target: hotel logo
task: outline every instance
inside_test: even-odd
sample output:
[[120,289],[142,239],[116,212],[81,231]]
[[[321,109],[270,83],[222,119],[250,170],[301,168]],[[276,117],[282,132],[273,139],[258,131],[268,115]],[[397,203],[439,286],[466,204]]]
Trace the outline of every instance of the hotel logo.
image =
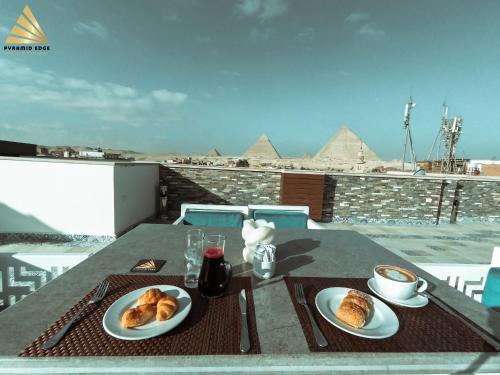
[[23,9],[22,13],[17,20],[15,25],[11,28],[10,35],[5,40],[4,50],[24,50],[28,51],[37,50],[49,50],[48,39],[32,12],[27,4]]

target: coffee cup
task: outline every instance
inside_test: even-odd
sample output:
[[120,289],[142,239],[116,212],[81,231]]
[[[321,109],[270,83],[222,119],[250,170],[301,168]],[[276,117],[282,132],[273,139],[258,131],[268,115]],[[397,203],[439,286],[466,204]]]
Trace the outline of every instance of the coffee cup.
[[[388,265],[379,265],[374,268],[374,278],[380,292],[387,297],[399,300],[406,300],[414,296],[416,292],[422,292],[426,290],[428,285],[427,281],[417,276],[412,272],[406,269],[400,267]],[[422,285],[418,286],[419,282]]]

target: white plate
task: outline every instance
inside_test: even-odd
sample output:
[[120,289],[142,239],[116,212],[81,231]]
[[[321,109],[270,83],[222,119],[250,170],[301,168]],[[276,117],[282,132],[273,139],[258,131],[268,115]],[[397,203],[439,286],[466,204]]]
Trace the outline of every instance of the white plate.
[[422,307],[427,305],[429,300],[425,296],[416,295],[413,297],[406,300],[399,300],[389,297],[385,296],[379,289],[374,278],[368,279],[368,286],[372,292],[388,302],[393,304],[411,308],[417,308]]
[[[185,290],[171,285],[153,285],[138,289],[133,291],[123,296],[112,304],[106,312],[103,318],[103,326],[106,332],[114,337],[125,340],[140,340],[155,337],[165,333],[173,329],[178,325],[186,318],[190,311],[192,303],[190,296]],[[121,325],[121,317],[126,309],[137,306],[137,299],[149,289],[156,288],[178,299],[179,308],[171,319],[163,321],[152,320],[145,325],[133,328],[123,328]]]
[[365,325],[361,328],[355,328],[345,323],[336,317],[335,312],[340,305],[343,299],[352,288],[332,287],[320,291],[316,296],[315,300],[317,309],[325,319],[338,328],[344,331],[357,336],[373,339],[381,339],[389,337],[395,334],[399,328],[399,320],[395,314],[385,303],[374,297],[367,295],[373,303],[373,307]]

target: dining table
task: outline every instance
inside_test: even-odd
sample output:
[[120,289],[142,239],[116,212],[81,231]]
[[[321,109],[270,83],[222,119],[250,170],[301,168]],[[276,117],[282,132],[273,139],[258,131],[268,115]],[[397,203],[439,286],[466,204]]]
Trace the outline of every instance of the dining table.
[[[243,284],[247,290],[253,350],[242,354],[236,347],[213,353],[205,347],[217,342],[239,342],[240,327],[231,327],[224,332],[212,332],[204,344],[184,342],[181,346],[189,353],[189,345],[198,348],[191,354],[167,354],[168,348],[154,348],[155,344],[177,345],[179,340],[206,340],[202,336],[188,335],[189,329],[180,324],[176,329],[159,338],[142,340],[127,349],[128,342],[112,338],[102,329],[101,319],[85,333],[61,342],[61,348],[49,353],[43,352],[39,345],[58,321],[75,313],[75,307],[104,279],[127,286],[126,291],[134,289],[133,280],[140,280],[141,286],[157,284],[162,281],[182,280],[185,268],[184,254],[187,231],[198,227],[161,224],[140,224],[117,239],[109,245],[0,313],[0,374],[59,373],[184,373],[266,373],[289,374],[296,373],[321,374],[337,372],[348,373],[442,373],[479,372],[500,373],[500,357],[496,351],[459,325],[452,313],[442,311],[431,301],[422,309],[401,308],[385,301],[400,319],[399,331],[391,338],[373,339],[354,336],[331,325],[317,310],[314,297],[322,288],[334,286],[361,289],[376,298],[365,285],[373,275],[374,267],[381,264],[402,267],[427,280],[431,294],[492,337],[500,337],[500,315],[354,230],[277,230],[274,241],[277,257],[274,277],[264,280],[254,276],[251,264],[243,262],[242,252],[245,245],[239,228],[199,227],[205,234],[220,234],[226,237],[224,257],[232,266],[232,284],[236,287]],[[302,320],[303,308],[294,301],[293,282],[306,282],[305,292],[315,319],[326,335],[329,345],[326,349],[316,346],[307,320]],[[217,299],[203,305],[203,298],[195,298],[197,291],[187,289],[192,295],[190,329],[196,330],[199,320],[213,319],[205,324],[224,327],[224,320],[231,318],[221,309],[210,314],[211,306],[217,306]],[[157,273],[131,273],[132,267],[141,259],[158,259],[167,261]],[[75,332],[94,314],[91,308],[70,330]],[[440,337],[449,319],[458,326],[449,333],[450,339]],[[427,329],[422,321],[432,323],[435,316],[443,323],[437,328]],[[460,338],[453,338],[458,328],[464,331]],[[123,355],[115,350],[124,350]],[[401,248],[406,246],[402,239]]]

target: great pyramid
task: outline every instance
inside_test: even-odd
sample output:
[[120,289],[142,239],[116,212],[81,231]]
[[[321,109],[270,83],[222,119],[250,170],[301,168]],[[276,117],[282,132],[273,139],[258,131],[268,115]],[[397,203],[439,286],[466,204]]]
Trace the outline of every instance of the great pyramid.
[[221,154],[216,148],[212,148],[214,149],[209,150],[207,154],[208,157],[216,157],[221,156]]
[[251,146],[242,156],[249,158],[255,158],[276,159],[280,159],[281,157],[266,134],[262,134],[259,138],[256,143]]
[[362,146],[365,161],[380,161],[380,159],[358,136],[347,127],[342,127],[321,149],[314,157],[316,159],[342,160],[345,161],[355,161],[359,159],[358,154]]

